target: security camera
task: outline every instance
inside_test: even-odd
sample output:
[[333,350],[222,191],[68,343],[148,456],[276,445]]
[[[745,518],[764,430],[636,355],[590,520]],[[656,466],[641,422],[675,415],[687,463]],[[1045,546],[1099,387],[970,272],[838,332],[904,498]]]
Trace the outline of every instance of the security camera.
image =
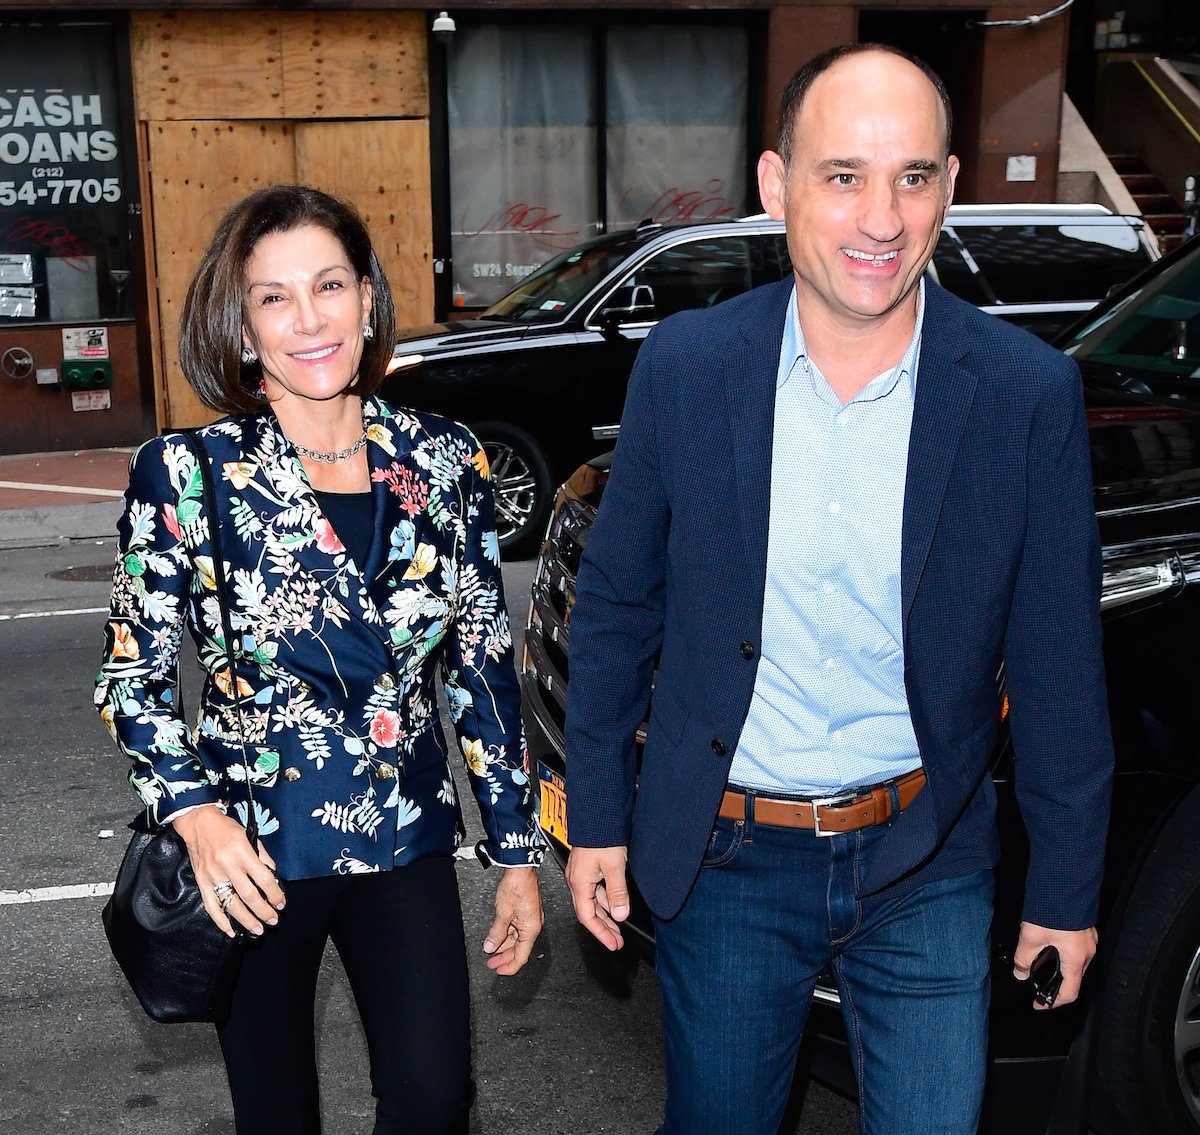
[[452,39],[456,31],[456,22],[446,11],[441,11],[432,23],[432,32],[435,39],[444,44],[448,44]]

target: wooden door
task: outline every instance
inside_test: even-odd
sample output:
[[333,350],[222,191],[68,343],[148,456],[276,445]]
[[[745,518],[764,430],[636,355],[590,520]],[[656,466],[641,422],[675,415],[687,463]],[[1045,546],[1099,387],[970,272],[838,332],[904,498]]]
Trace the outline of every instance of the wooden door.
[[197,399],[180,370],[178,343],[180,313],[189,283],[221,217],[236,202],[259,187],[296,181],[294,127],[290,122],[245,121],[151,122],[148,131],[153,242],[161,340],[160,355],[165,396],[162,426],[191,426],[212,420],[215,416]]

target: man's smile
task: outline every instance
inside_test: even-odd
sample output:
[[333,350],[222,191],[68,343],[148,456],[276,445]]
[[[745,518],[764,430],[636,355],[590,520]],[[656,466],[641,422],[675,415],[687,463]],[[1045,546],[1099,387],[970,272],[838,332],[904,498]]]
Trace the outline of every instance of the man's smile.
[[899,255],[897,250],[880,253],[872,253],[850,248],[843,248],[842,252],[851,259],[867,264],[883,265],[892,261]]

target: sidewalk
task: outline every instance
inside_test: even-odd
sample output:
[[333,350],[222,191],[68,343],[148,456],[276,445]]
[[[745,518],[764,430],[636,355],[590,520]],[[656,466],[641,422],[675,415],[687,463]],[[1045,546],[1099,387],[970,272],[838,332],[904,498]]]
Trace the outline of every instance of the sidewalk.
[[128,463],[132,448],[111,449],[0,456],[0,548],[23,547],[57,543],[69,539],[113,539],[128,478]]

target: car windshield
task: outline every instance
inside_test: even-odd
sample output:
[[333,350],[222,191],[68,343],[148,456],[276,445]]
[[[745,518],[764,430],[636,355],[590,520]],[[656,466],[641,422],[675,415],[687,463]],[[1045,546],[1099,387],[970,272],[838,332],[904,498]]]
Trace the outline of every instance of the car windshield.
[[1152,393],[1175,398],[1200,396],[1200,245],[1187,255],[1153,276],[1147,283],[1082,328],[1062,349],[1081,363],[1099,364],[1142,379]]
[[525,322],[557,322],[611,272],[628,258],[632,247],[627,240],[599,243],[574,249],[555,258],[527,277],[515,288],[482,313],[481,318]]

